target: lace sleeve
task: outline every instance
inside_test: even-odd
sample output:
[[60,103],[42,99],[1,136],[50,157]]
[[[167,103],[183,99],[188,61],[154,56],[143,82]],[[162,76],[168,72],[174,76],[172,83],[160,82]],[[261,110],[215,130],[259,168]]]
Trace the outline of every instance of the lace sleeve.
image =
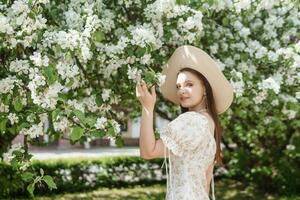
[[195,152],[202,147],[208,137],[209,130],[209,126],[206,117],[198,113],[194,112],[185,112],[170,122],[167,126],[163,128],[161,132],[160,137],[166,146],[177,156],[181,156],[185,153]]

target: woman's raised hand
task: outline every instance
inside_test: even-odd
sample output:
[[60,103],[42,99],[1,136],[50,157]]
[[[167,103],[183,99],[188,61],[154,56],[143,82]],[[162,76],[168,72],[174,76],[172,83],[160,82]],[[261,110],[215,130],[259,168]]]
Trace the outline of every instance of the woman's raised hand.
[[140,80],[142,81],[137,81],[136,90],[136,96],[139,100],[143,107],[147,110],[153,110],[156,102],[156,95],[155,86],[154,84],[151,88],[151,94],[148,90],[147,85],[144,81],[145,80]]

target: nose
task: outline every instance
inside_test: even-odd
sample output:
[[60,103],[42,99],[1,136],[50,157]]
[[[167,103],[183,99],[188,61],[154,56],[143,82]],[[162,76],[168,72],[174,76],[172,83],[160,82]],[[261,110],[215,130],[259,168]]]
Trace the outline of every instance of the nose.
[[178,92],[179,92],[180,95],[184,94],[186,92],[184,88],[180,88]]

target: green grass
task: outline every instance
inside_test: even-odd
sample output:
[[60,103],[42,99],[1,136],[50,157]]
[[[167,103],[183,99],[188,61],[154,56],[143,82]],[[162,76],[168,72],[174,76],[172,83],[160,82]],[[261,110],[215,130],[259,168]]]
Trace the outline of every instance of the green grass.
[[[166,185],[154,185],[145,187],[138,186],[133,188],[115,189],[100,188],[96,190],[88,192],[83,192],[68,194],[59,195],[48,197],[38,197],[35,199],[42,200],[58,199],[63,200],[86,200],[90,199],[105,200],[158,200],[164,200],[165,196]],[[267,194],[262,194],[261,192],[255,191],[254,187],[249,187],[245,188],[241,183],[231,180],[223,180],[219,181],[215,181],[215,196],[217,200],[300,200],[300,196],[294,197],[279,197],[275,195]]]

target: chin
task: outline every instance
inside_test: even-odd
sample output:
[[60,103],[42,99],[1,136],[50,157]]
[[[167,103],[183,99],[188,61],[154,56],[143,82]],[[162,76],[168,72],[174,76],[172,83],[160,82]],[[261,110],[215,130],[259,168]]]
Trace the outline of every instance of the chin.
[[185,108],[188,108],[192,106],[190,104],[182,103],[180,105]]

